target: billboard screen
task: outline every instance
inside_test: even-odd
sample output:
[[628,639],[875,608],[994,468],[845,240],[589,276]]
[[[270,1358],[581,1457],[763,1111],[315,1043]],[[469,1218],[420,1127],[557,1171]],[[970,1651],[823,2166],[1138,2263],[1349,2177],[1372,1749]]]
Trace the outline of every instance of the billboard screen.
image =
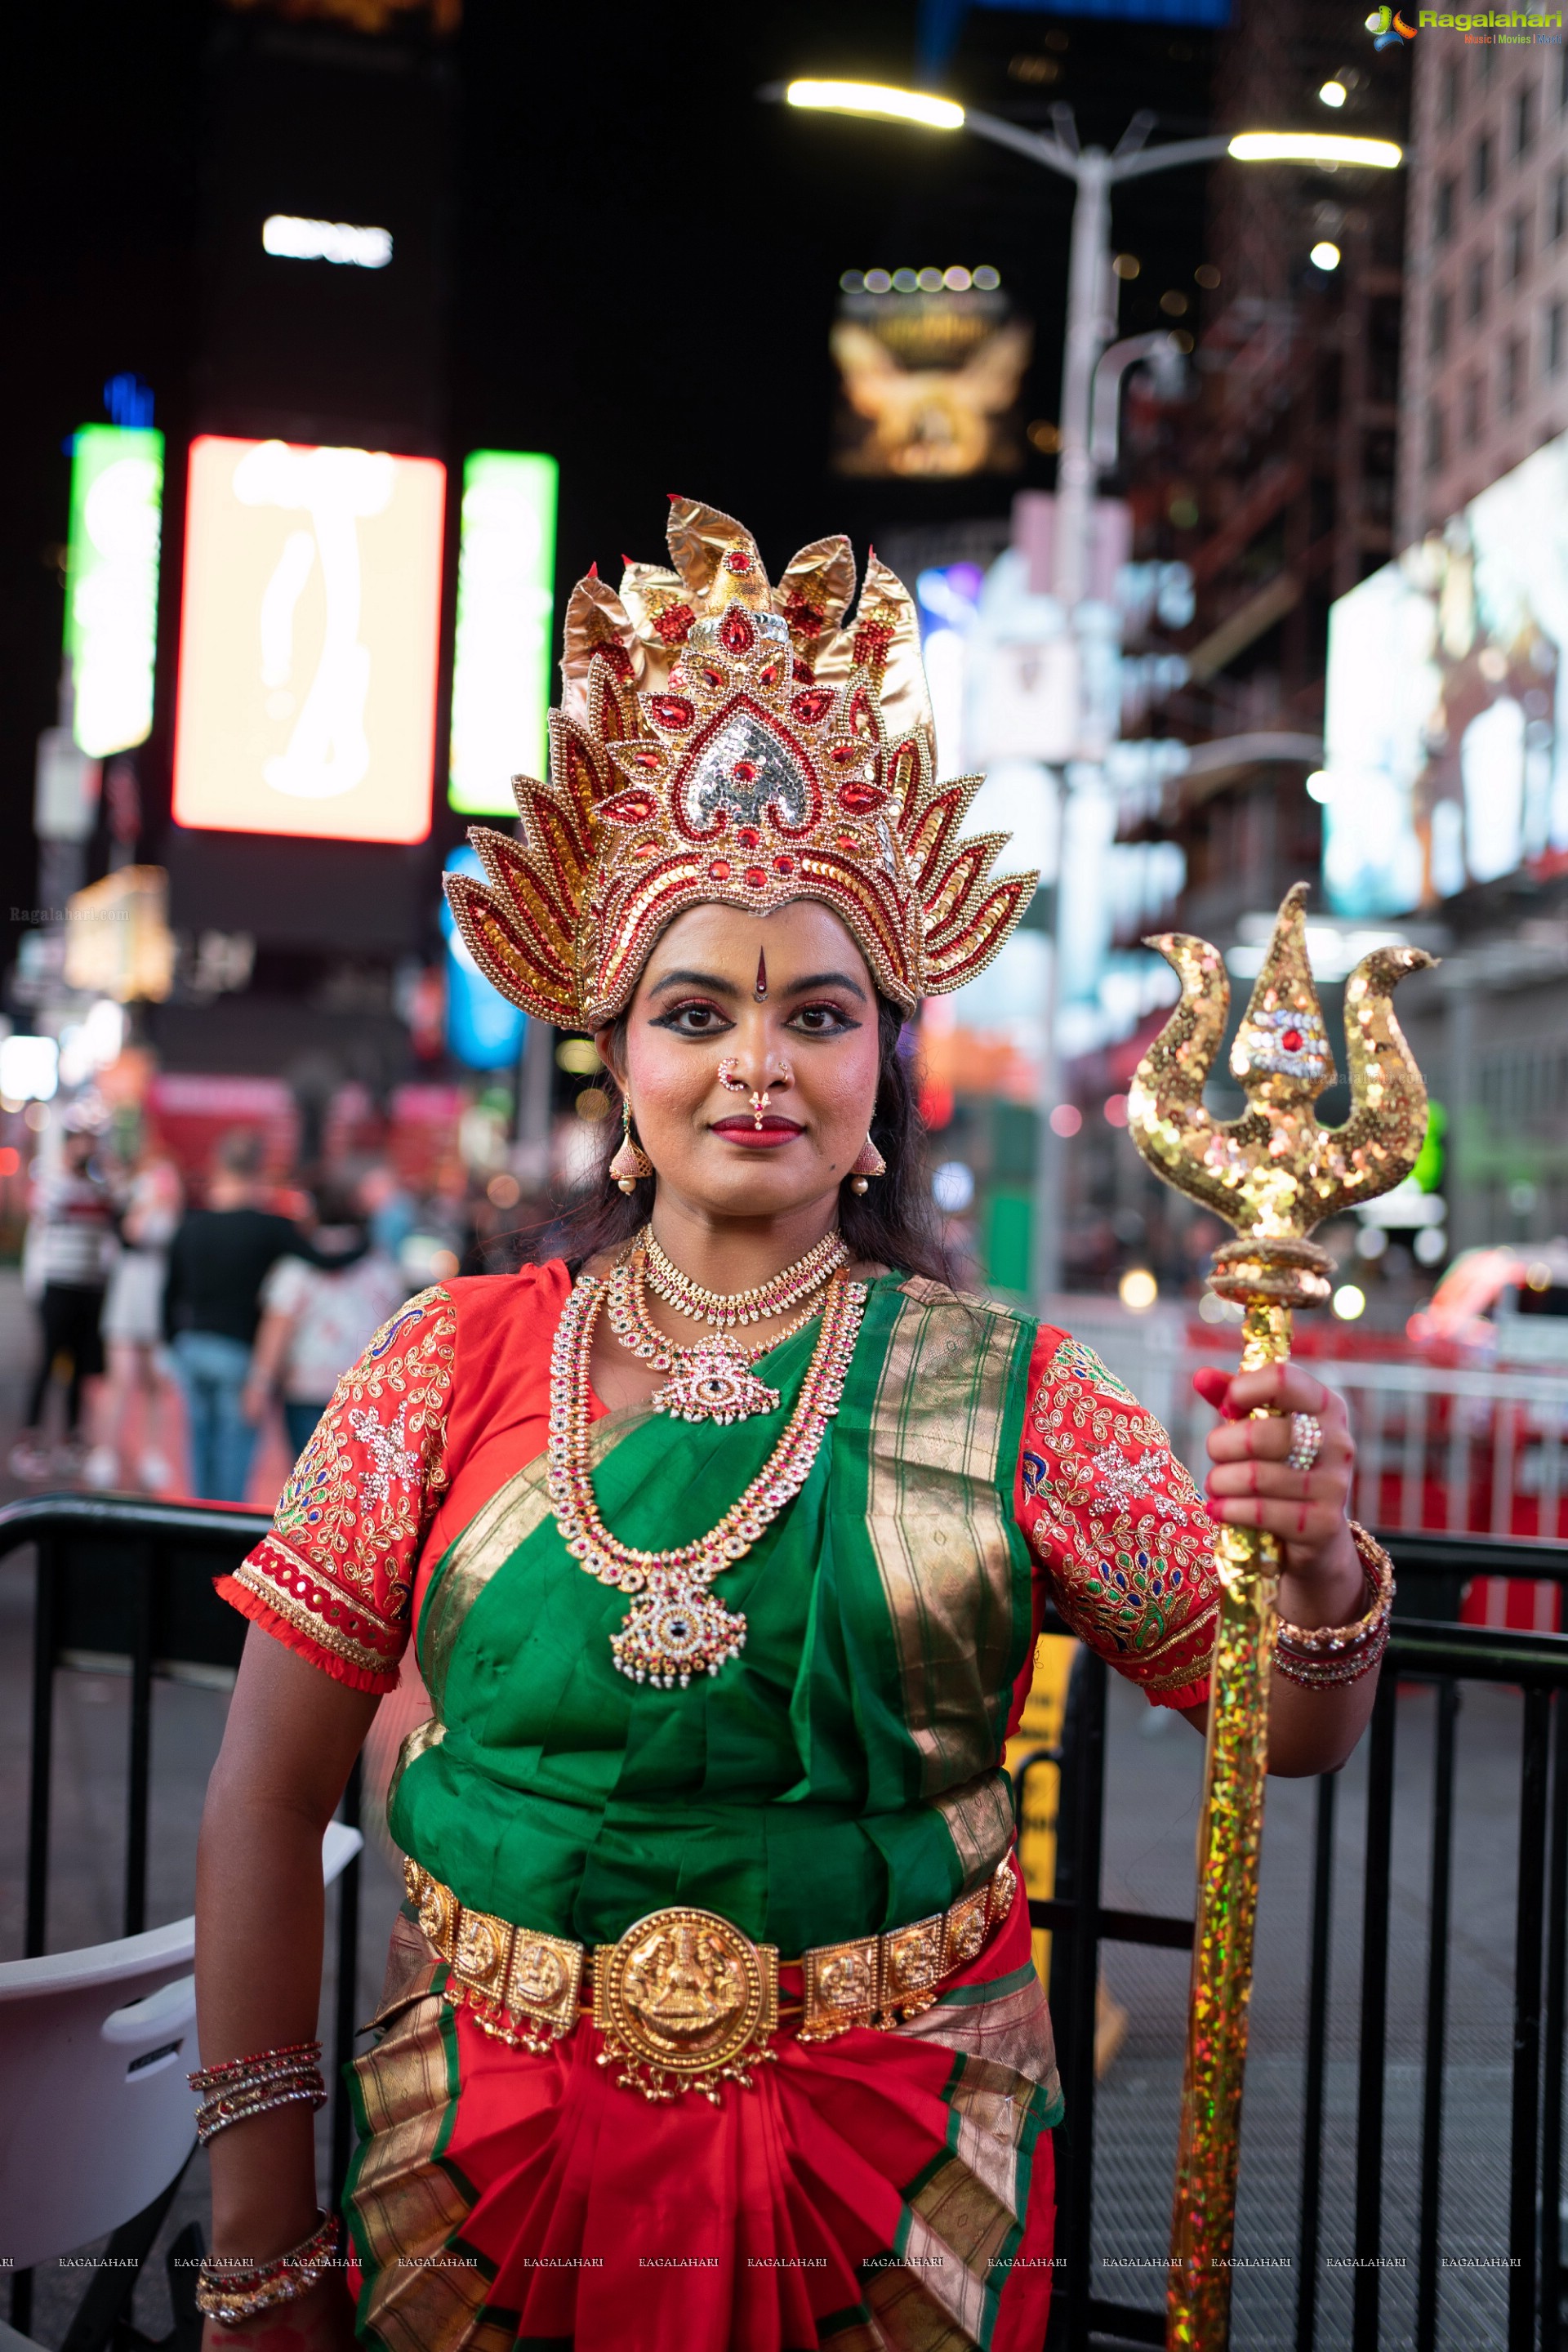
[[840,382],[833,464],[838,474],[900,478],[935,479],[1019,471],[1025,459],[1020,400],[1032,347],[1032,331],[997,286],[995,271],[941,270],[847,272],[830,342]]
[[1332,910],[1352,917],[1403,915],[1525,866],[1541,875],[1568,865],[1568,436],[1560,436],[1479,495],[1447,528],[1361,583],[1331,609],[1324,771],[1312,786],[1325,804],[1324,879]]
[[191,447],[174,761],[174,814],[179,824],[223,831],[408,844],[425,839],[430,828],[436,722],[445,467],[427,458],[205,436]]
[[558,469],[554,458],[540,454],[481,451],[469,455],[464,467],[453,684],[449,801],[464,814],[516,815],[510,779],[520,772],[542,779],[545,772],[552,629],[555,528]]
[[153,429],[91,424],[74,436],[69,517],[65,650],[72,665],[74,739],[89,758],[102,758],[145,741],[153,723],[163,456],[163,436]]

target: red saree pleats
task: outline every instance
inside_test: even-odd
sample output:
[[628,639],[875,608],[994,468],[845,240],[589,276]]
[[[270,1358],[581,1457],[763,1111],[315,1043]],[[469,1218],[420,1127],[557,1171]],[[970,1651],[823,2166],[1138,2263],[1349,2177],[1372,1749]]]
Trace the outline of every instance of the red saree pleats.
[[[949,2011],[958,2048],[933,2037],[947,2029],[929,2011],[916,2032],[857,2032],[808,2046],[784,2032],[749,2091],[727,2084],[717,2105],[694,2094],[660,2105],[619,2084],[587,2022],[546,2057],[497,2044],[432,1989],[405,2002],[354,2073],[363,2134],[348,2208],[362,2276],[361,2332],[395,2352],[494,2352],[512,2344],[537,2352],[1038,2352],[1049,2301],[1052,2199],[1049,2133],[1056,2085],[985,2054],[987,2011],[1026,2019],[1039,2007],[1033,1978],[998,1966],[1029,1945],[1023,1905],[975,1967],[977,2001]],[[1024,2048],[1018,2028],[991,2039]]]

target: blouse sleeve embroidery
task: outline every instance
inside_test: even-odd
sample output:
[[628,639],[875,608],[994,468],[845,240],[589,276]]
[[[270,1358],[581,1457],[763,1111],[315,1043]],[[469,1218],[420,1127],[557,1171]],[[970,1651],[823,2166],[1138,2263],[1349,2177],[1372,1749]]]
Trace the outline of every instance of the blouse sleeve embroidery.
[[1065,1337],[1047,1363],[1029,1404],[1021,1465],[1024,1529],[1052,1585],[1058,1608],[1084,1641],[1160,1704],[1191,1705],[1205,1696],[1217,1596],[1211,1522],[1196,1486],[1171,1449],[1166,1433],[1087,1345]]
[[447,1477],[443,1460],[457,1319],[449,1292],[437,1286],[421,1293],[394,1314],[340,1381],[326,1412],[282,1490],[270,1533],[217,1588],[233,1604],[335,1678],[369,1692],[393,1689],[408,1636],[411,1590],[423,1534]]

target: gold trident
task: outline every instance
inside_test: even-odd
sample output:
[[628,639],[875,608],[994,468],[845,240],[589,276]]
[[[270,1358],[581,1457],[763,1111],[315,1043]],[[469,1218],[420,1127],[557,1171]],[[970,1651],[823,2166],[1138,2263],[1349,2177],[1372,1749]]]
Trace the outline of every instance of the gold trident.
[[[1304,883],[1288,892],[1229,1059],[1248,1107],[1234,1122],[1215,1120],[1201,1098],[1225,1030],[1230,995],[1222,957],[1213,946],[1187,934],[1150,939],[1180,976],[1182,1000],[1138,1067],[1129,1093],[1129,1129],[1146,1160],[1164,1180],[1236,1227],[1237,1238],[1215,1253],[1212,1287],[1244,1306],[1242,1371],[1289,1358],[1293,1308],[1326,1301],[1334,1261],[1308,1237],[1319,1223],[1394,1188],[1413,1168],[1426,1132],[1426,1089],[1391,1007],[1397,980],[1435,961],[1415,947],[1379,947],[1362,960],[1345,984],[1345,1030],[1353,1108],[1344,1127],[1322,1128],[1311,1106],[1337,1075],[1304,944]],[[1215,1541],[1220,1590],[1199,1832],[1197,1910],[1168,2288],[1168,2344],[1185,2352],[1223,2352],[1229,2340],[1230,2263],[1267,1757],[1268,1711],[1282,1552],[1277,1538],[1258,1529],[1222,1527]]]

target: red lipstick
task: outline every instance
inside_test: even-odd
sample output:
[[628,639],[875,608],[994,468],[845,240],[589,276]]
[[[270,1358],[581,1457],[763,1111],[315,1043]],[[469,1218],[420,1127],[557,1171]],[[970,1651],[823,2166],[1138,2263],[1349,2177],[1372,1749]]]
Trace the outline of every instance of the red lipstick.
[[751,1117],[734,1116],[713,1123],[710,1131],[729,1140],[754,1149],[772,1149],[785,1144],[805,1131],[798,1123],[771,1113],[763,1115],[760,1126]]

